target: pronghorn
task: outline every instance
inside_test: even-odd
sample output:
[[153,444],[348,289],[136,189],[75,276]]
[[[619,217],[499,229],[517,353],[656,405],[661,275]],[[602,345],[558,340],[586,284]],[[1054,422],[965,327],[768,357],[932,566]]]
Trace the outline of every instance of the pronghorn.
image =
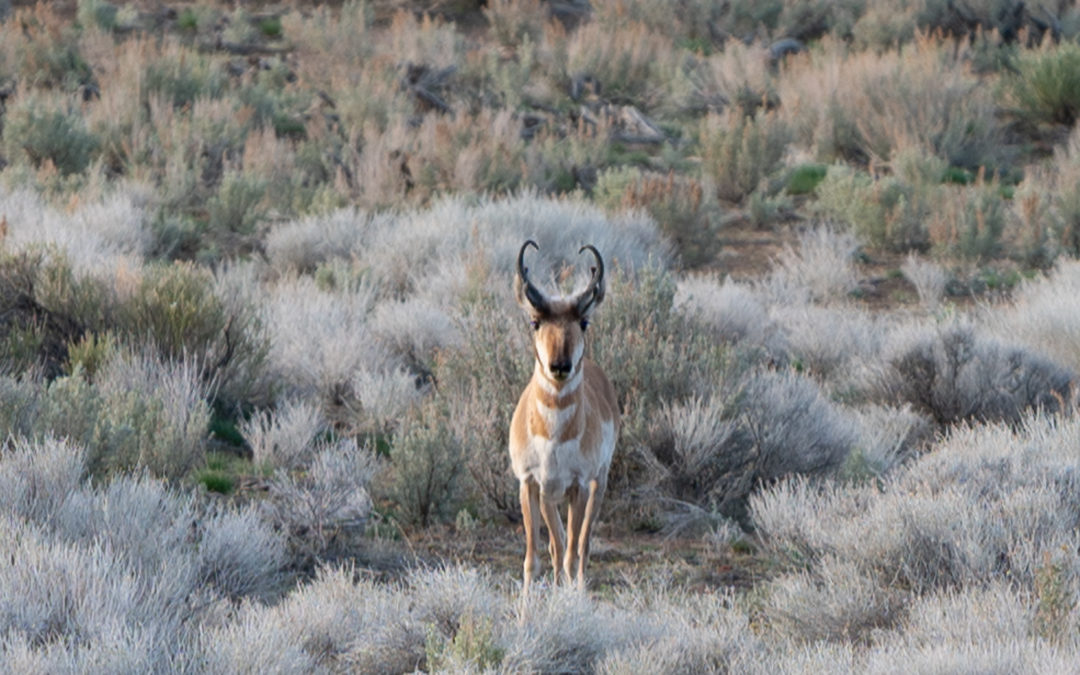
[[[528,247],[539,248],[531,239],[521,247],[518,257],[514,296],[528,315],[533,335],[535,362],[533,375],[520,398],[511,423],[509,449],[513,470],[520,483],[520,497],[526,539],[523,596],[528,597],[530,584],[540,565],[537,549],[540,512],[548,528],[555,583],[564,575],[567,582],[571,581],[576,561],[576,583],[582,589],[592,526],[604,494],[618,430],[618,409],[614,388],[599,367],[583,356],[589,316],[605,297],[604,264],[599,252],[591,245],[582,246],[578,254],[588,249],[597,260],[587,289],[571,298],[546,298],[529,279],[523,260]],[[567,518],[568,542],[559,516],[559,506],[565,498],[569,503]]]

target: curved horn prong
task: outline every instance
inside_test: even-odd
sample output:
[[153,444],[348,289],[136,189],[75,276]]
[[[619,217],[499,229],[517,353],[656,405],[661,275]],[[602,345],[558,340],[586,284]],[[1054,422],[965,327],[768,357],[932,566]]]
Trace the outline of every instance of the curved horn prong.
[[547,311],[548,304],[546,299],[543,295],[532,283],[528,277],[528,270],[524,265],[524,256],[529,245],[538,250],[539,248],[535,241],[530,239],[524,243],[519,252],[517,263],[518,280],[523,290],[524,299],[537,311],[542,313]]
[[579,248],[579,255],[587,250],[592,253],[596,261],[596,266],[591,268],[592,273],[589,285],[577,299],[577,305],[578,313],[583,316],[603,300],[605,292],[604,276],[605,270],[603,260],[597,249],[590,243]]

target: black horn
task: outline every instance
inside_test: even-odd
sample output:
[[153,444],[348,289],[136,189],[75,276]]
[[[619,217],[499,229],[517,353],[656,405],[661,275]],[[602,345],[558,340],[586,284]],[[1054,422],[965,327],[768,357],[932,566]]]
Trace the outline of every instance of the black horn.
[[535,310],[542,313],[547,311],[547,302],[544,296],[533,284],[528,277],[528,270],[524,265],[524,256],[529,245],[538,250],[540,249],[534,240],[527,240],[520,249],[517,262],[517,269],[519,281],[523,290],[524,297]]
[[579,248],[579,255],[587,250],[592,253],[596,261],[596,266],[591,268],[592,273],[589,285],[577,299],[577,305],[578,313],[583,316],[603,300],[605,291],[604,276],[604,264],[601,255],[593,245],[589,244]]

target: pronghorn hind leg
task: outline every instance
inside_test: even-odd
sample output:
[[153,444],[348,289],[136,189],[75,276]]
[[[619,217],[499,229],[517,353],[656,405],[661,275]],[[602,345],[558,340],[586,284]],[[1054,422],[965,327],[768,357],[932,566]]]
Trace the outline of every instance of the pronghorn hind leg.
[[565,581],[569,584],[573,581],[574,568],[579,559],[583,530],[583,524],[587,507],[588,493],[575,485],[567,494],[569,502],[567,518],[567,545],[565,553],[564,566]]
[[588,495],[585,501],[583,520],[578,545],[578,558],[577,581],[578,587],[584,591],[585,585],[584,573],[589,553],[589,547],[593,524],[606,489],[607,476],[603,474],[600,478],[590,481]]
[[520,498],[526,541],[526,550],[524,562],[523,589],[523,597],[527,599],[532,578],[539,572],[540,562],[536,548],[540,532],[539,528],[540,518],[539,487],[534,481],[521,481],[520,486]]
[[546,501],[541,495],[540,505],[543,516],[549,532],[549,546],[554,574],[554,583],[558,584],[562,575],[562,567],[565,543],[565,534],[558,510],[557,502]]

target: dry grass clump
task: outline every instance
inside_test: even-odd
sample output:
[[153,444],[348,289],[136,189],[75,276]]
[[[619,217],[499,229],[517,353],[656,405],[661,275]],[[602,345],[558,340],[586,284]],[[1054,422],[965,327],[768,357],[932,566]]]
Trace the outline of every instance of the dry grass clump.
[[944,295],[948,276],[945,270],[938,264],[911,253],[906,259],[901,269],[904,276],[915,287],[921,305],[930,312],[937,309]]
[[200,660],[221,670],[237,663],[259,662],[267,638],[296,666],[331,669],[396,670],[412,668],[474,672],[495,669],[511,671],[564,672],[612,671],[643,658],[659,672],[679,672],[681,666],[700,672],[718,672],[730,664],[745,662],[758,646],[745,620],[733,607],[727,594],[688,595],[662,588],[635,587],[608,601],[594,601],[566,589],[551,589],[540,594],[524,614],[518,615],[511,591],[497,587],[488,576],[462,566],[414,570],[400,584],[384,585],[357,578],[349,568],[323,569],[315,580],[275,607],[244,606],[238,619],[207,633],[200,647]]
[[1080,255],[1080,199],[1077,187],[1080,183],[1080,132],[1074,130],[1066,143],[1055,148],[1052,160],[1028,169],[1014,199],[1014,208],[1020,221],[1017,236],[1026,256],[1036,264],[1047,264],[1061,254],[1072,256]]
[[844,301],[857,287],[857,276],[854,266],[854,257],[858,249],[858,240],[826,223],[802,232],[798,240],[798,248],[787,246],[777,258],[773,269],[759,284],[770,301],[777,304],[806,305],[812,303],[826,304],[831,302]]
[[1076,345],[1076,336],[1080,334],[1080,328],[1074,326],[1075,317],[1066,305],[1080,283],[1080,266],[1074,261],[1063,261],[1044,278],[1038,278],[1021,283],[1010,303],[982,316],[982,322],[999,339],[1017,342],[1038,353],[1042,353],[1074,372],[1080,372],[1080,345]]
[[675,532],[697,524],[693,520],[714,512],[746,522],[745,501],[755,488],[791,474],[816,475],[834,472],[844,462],[856,439],[850,422],[827,402],[812,381],[794,376],[766,373],[748,376],[732,391],[716,391],[709,400],[693,399],[674,405],[664,405],[647,447],[641,451],[649,467],[642,477],[646,488],[657,490],[662,503],[668,500],[697,507],[684,510],[683,517],[673,517],[668,527]]
[[539,0],[494,0],[484,8],[483,13],[491,27],[492,35],[499,44],[507,48],[516,48],[527,40],[534,44],[542,39],[549,12]]
[[310,458],[313,440],[326,429],[326,423],[319,409],[311,403],[301,400],[284,401],[277,410],[254,415],[241,425],[241,432],[249,445],[255,462],[278,468],[291,469]]
[[936,246],[943,249],[956,258],[978,261],[988,261],[999,255],[1003,247],[1003,239],[1010,221],[1006,204],[1000,193],[1000,187],[993,181],[986,181],[981,171],[974,185],[948,190],[938,202],[938,209],[929,219],[927,226],[930,239]]
[[645,110],[650,110],[661,105],[665,92],[663,83],[669,81],[677,68],[677,52],[673,51],[669,38],[650,30],[646,24],[634,21],[621,21],[608,24],[602,21],[591,21],[580,26],[569,35],[556,37],[552,48],[561,52],[554,56],[565,82],[585,77],[594,82],[596,91],[606,99],[618,104],[631,103]]
[[59,208],[44,196],[27,189],[0,188],[0,206],[5,224],[4,235],[0,240],[0,251],[36,258],[45,258],[72,268],[71,272],[78,278],[89,277],[102,280],[115,276],[117,268],[134,268],[151,252],[154,243],[143,193],[136,186],[119,186],[103,195],[76,194],[65,208]]
[[59,15],[48,4],[39,4],[31,8],[21,8],[11,16],[3,17],[1,43],[3,68],[0,72],[6,81],[17,78],[28,88],[55,88],[73,92],[81,85],[87,84],[91,79],[90,67],[80,53],[76,27]]
[[730,107],[756,112],[759,107],[773,108],[780,102],[775,89],[775,72],[770,66],[768,49],[764,45],[756,43],[746,44],[735,40],[724,45],[724,49],[709,55],[686,70],[685,74],[688,84],[683,105],[689,111],[714,112],[718,113]]
[[786,358],[787,347],[783,333],[771,318],[765,299],[758,296],[748,285],[735,282],[728,278],[721,283],[712,278],[702,277],[693,277],[680,280],[674,301],[677,309],[693,319],[699,329],[710,331],[715,338],[743,349],[762,350],[766,360],[782,362]]
[[781,577],[770,584],[768,603],[765,610],[771,629],[783,635],[785,639],[806,642],[829,641],[848,643],[865,641],[875,632],[895,626],[904,615],[904,603],[900,594],[881,586],[851,563],[826,558],[810,573],[797,573]]

